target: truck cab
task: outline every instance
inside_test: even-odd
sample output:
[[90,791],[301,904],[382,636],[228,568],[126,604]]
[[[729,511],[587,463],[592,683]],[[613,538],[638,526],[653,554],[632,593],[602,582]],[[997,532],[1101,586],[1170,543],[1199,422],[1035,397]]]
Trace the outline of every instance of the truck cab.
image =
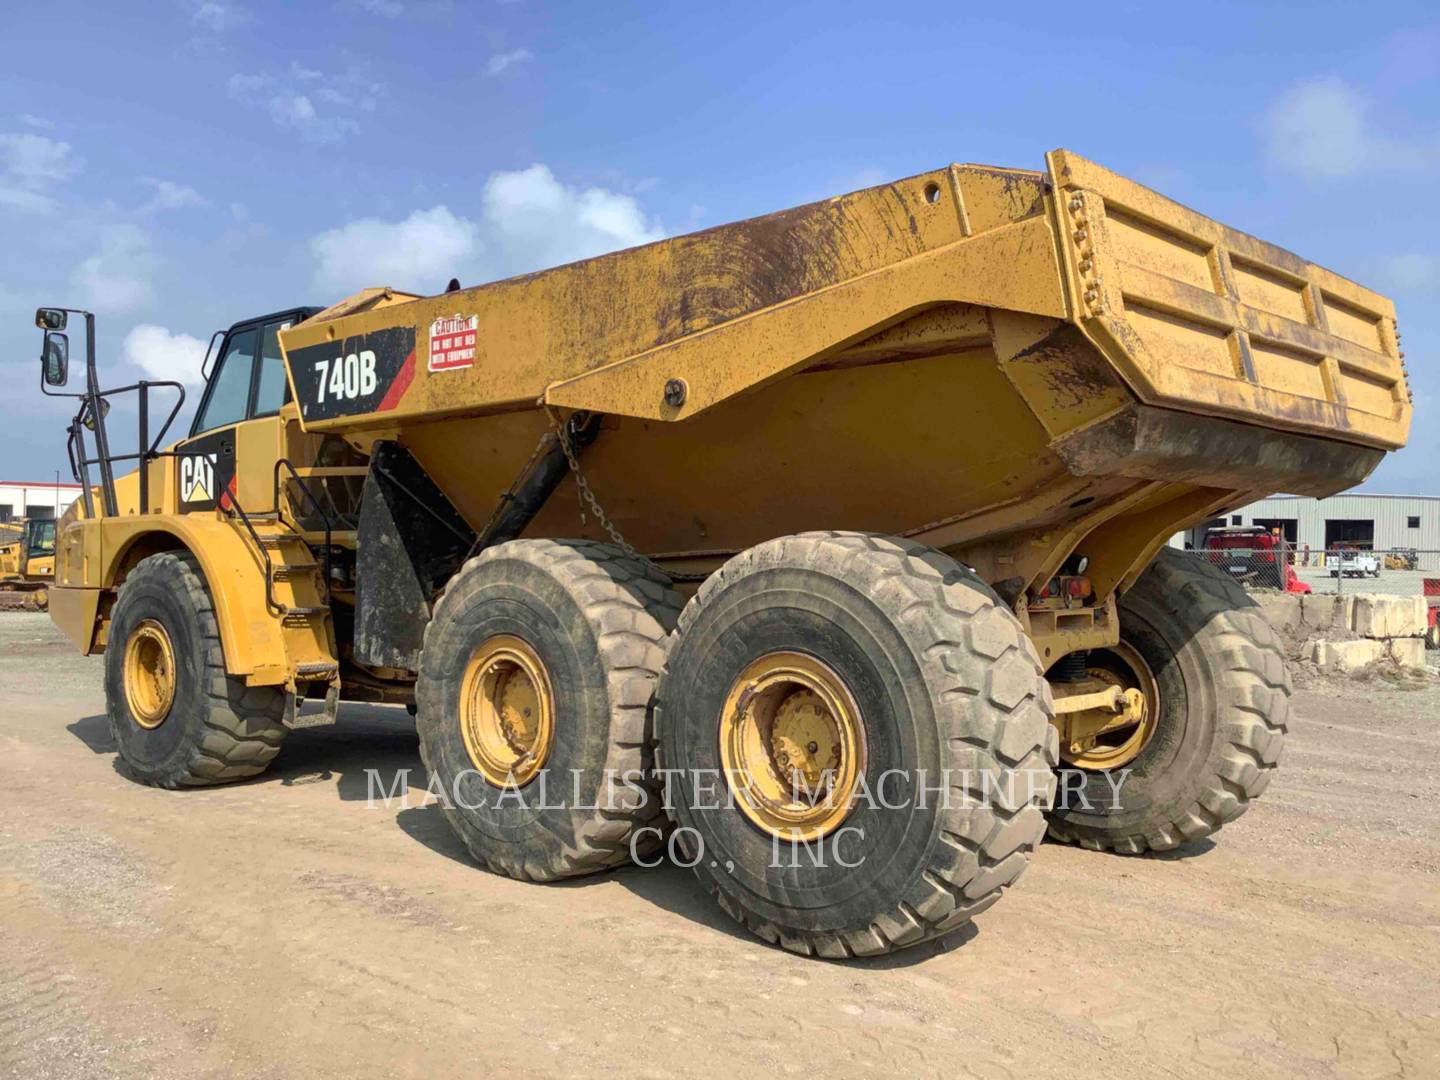
[[30,519],[24,522],[19,535],[9,542],[0,546],[0,581],[8,582],[31,580],[48,580],[54,573],[56,522],[52,519]]

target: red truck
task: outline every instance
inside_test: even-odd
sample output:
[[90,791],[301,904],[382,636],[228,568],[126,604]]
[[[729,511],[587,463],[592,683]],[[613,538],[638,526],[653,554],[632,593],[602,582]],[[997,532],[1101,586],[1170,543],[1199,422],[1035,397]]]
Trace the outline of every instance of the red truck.
[[1202,546],[1209,560],[1251,588],[1274,588],[1297,593],[1310,593],[1312,588],[1300,580],[1286,558],[1284,545],[1277,536],[1260,526],[1236,526],[1212,529],[1206,535]]

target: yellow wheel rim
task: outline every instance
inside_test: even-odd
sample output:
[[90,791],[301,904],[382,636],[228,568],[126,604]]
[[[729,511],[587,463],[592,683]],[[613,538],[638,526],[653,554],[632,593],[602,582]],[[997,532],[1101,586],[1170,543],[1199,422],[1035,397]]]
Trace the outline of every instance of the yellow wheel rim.
[[1077,753],[1071,752],[1062,739],[1061,758],[1070,765],[1089,770],[1111,770],[1130,764],[1147,746],[1158,726],[1161,704],[1157,682],[1147,663],[1137,650],[1124,641],[1092,654],[1093,662],[1087,666],[1086,676],[1123,689],[1139,689],[1145,698],[1146,707],[1142,718],[1137,724],[1104,733],[1097,738],[1095,744]]
[[547,761],[554,742],[554,699],[548,674],[536,651],[523,639],[510,635],[499,635],[488,639],[476,649],[466,667],[461,686],[460,719],[462,736],[473,765],[486,781],[497,787],[521,787],[533,780]]
[[174,701],[176,685],[174,653],[168,634],[162,624],[152,619],[145,619],[133,629],[126,642],[123,667],[124,687],[129,710],[136,723],[144,729],[158,728],[168,716]]
[[753,823],[776,838],[792,841],[811,841],[836,829],[850,813],[855,789],[865,769],[866,745],[859,710],[851,693],[834,671],[811,656],[779,651],[762,657],[749,664],[730,688],[719,721],[719,749],[724,776],[742,813]]

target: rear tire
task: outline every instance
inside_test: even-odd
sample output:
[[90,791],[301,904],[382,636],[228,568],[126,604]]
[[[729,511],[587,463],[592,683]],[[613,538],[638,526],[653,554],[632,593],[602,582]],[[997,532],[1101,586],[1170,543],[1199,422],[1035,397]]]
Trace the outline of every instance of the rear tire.
[[[416,690],[421,759],[448,797],[440,802],[446,819],[479,865],[512,878],[545,881],[588,873],[629,862],[632,838],[643,829],[636,851],[650,851],[662,836],[663,809],[655,791],[649,717],[651,697],[664,660],[663,644],[683,603],[659,569],[612,546],[584,541],[521,540],[495,545],[467,562],[448,584],[427,627]],[[498,784],[486,776],[505,743],[488,744],[476,731],[504,728],[504,709],[484,704],[504,695],[475,670],[476,662],[527,671],[523,715],[545,714],[543,752],[538,729],[527,732],[534,754],[517,756]],[[491,655],[517,658],[519,662],[484,660]]]
[[1206,837],[1240,816],[1271,782],[1279,760],[1286,730],[1291,685],[1279,639],[1253,600],[1230,577],[1204,561],[1172,549],[1164,549],[1120,602],[1121,639],[1141,654],[1159,684],[1160,712],[1154,735],[1130,764],[1116,803],[1111,778],[1100,772],[1082,771],[1083,785],[1063,783],[1049,822],[1051,837],[1092,849],[1131,853],[1169,850]]
[[[212,602],[196,560],[187,553],[161,553],[142,560],[126,578],[113,612],[104,660],[108,721],[121,758],[132,776],[144,784],[167,788],[208,785],[253,777],[264,771],[278,752],[287,730],[283,725],[284,693],[279,687],[248,687],[242,678],[228,675]],[[167,639],[172,662],[170,703],[142,723],[133,707],[135,688],[126,686],[126,658],[136,634]]]
[[[993,903],[1020,876],[1043,832],[1057,746],[1049,690],[1033,646],[1012,614],[987,585],[947,556],[912,542],[854,532],[800,534],[762,544],[731,559],[705,582],[683,612],[656,699],[657,756],[668,773],[667,800],[676,827],[675,838],[703,885],[730,915],[760,937],[793,952],[835,958],[882,954],[954,931]],[[845,817],[810,840],[791,841],[789,828],[768,827],[739,805],[747,796],[728,779],[723,749],[732,702],[754,701],[747,678],[771,660],[799,671],[813,657],[847,690],[864,737],[833,745],[864,747],[854,755],[865,786]],[[786,697],[771,705],[767,741],[781,769],[794,768],[781,732]],[[831,771],[846,776],[841,750]],[[995,799],[983,798],[987,776]]]

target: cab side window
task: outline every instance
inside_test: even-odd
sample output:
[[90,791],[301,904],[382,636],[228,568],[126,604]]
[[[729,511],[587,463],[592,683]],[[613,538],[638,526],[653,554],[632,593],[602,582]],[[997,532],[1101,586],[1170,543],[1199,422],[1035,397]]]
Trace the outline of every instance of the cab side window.
[[261,344],[256,387],[255,405],[251,415],[255,417],[275,415],[289,398],[289,390],[285,367],[278,340],[278,332],[291,326],[289,322],[268,324],[261,334]]
[[27,554],[31,556],[40,556],[54,554],[55,550],[56,525],[55,521],[43,521],[36,523],[33,537]]
[[253,328],[231,336],[212,378],[203,413],[195,426],[196,433],[243,421],[247,417],[256,347],[257,332]]

